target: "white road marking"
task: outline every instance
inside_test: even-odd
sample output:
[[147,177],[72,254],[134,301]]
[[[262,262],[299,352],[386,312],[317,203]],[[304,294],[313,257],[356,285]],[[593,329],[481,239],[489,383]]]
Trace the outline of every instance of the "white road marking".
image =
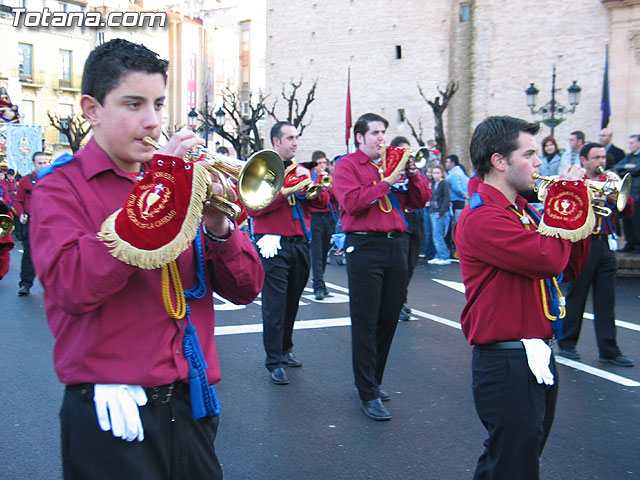
[[[640,382],[597,368],[572,360],[557,355],[556,362],[561,364],[627,387],[640,387]],[[294,325],[295,330],[350,326],[350,317],[340,317],[321,319],[296,321]],[[218,326],[215,330],[215,336],[253,333],[262,333],[262,324],[250,324],[245,325]],[[412,308],[412,316],[420,317],[460,330],[462,325],[458,322]],[[460,282],[447,281],[433,278],[436,282],[460,292],[464,294],[464,285]],[[334,293],[334,301],[329,302],[333,297],[329,297],[321,302],[317,302],[311,294],[302,296],[317,303],[338,303],[338,298],[342,301],[348,301],[348,296]],[[216,304],[216,310],[237,310],[236,306],[216,295],[216,299],[223,301],[223,305]],[[616,320],[616,325],[640,332],[640,326],[632,323]],[[348,288],[327,282],[327,287],[348,294]],[[593,320],[593,314],[585,313],[584,318]],[[313,291],[307,287],[305,291]],[[300,305],[307,305],[301,301]]]

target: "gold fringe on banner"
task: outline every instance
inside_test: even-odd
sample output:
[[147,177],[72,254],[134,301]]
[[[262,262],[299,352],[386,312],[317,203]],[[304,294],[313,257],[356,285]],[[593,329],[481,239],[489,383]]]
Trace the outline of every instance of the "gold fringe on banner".
[[98,234],[98,238],[106,244],[111,255],[124,263],[144,269],[154,269],[162,267],[177,259],[180,255],[190,247],[200,227],[204,203],[210,197],[211,181],[209,172],[203,167],[197,164],[193,164],[193,175],[191,195],[185,219],[177,235],[167,244],[154,250],[145,250],[135,247],[120,237],[116,231],[115,224],[118,215],[122,209],[117,210],[104,221]]

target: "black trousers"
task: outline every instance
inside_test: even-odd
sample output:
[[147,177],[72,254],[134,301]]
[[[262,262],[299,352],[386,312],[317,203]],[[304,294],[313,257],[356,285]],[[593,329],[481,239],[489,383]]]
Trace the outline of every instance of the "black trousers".
[[425,235],[424,228],[424,219],[418,212],[405,212],[404,214],[408,224],[409,243],[408,252],[408,272],[407,285],[405,289],[404,303],[407,303],[408,289],[409,284],[418,261]]
[[31,252],[29,234],[29,223],[23,225],[23,232],[22,230],[24,251],[22,258],[21,265],[20,280],[19,285],[20,287],[25,286],[28,288],[32,287],[35,277],[35,273],[31,257]]
[[402,234],[395,238],[351,233],[347,235],[345,244],[350,302],[352,345],[352,355],[355,383],[362,401],[368,401],[379,397],[378,391],[381,384],[387,359],[396,328],[406,289],[408,265],[408,234]]
[[539,460],[550,431],[555,413],[558,390],[558,376],[554,359],[552,354],[550,369],[555,379],[554,385],[539,384],[529,368],[524,348],[508,350],[484,350],[474,346],[472,364],[472,387],[475,405],[479,417],[488,432],[488,437],[484,443],[484,451],[479,457],[474,475],[474,480],[539,480]]
[[282,236],[281,241],[281,248],[276,256],[267,259],[261,256],[265,277],[261,296],[263,325],[263,341],[266,354],[265,366],[271,371],[278,367],[286,368],[287,362],[284,357],[293,348],[292,333],[298,309],[299,301],[309,277],[310,267],[310,245],[304,240],[293,242]]
[[616,339],[615,314],[615,297],[617,262],[615,255],[609,248],[608,240],[592,235],[590,256],[583,270],[575,280],[566,284],[566,316],[563,321],[563,338],[559,340],[559,346],[563,349],[576,347],[580,334],[586,302],[590,288],[593,286],[592,296],[593,300],[594,322],[595,332],[600,356],[606,358],[613,358],[621,354]]
[[312,233],[311,252],[312,284],[314,291],[325,289],[324,274],[326,266],[326,259],[330,246],[331,237],[335,232],[335,222],[330,211],[321,213],[311,213],[311,229]]
[[161,480],[222,479],[222,470],[215,453],[214,442],[217,433],[219,417],[194,420],[191,413],[189,389],[186,384],[181,388],[174,389],[168,403],[165,396],[154,400],[152,389],[147,389],[148,404],[139,409],[145,437],[141,443],[136,440],[129,442],[113,436],[111,431],[103,432],[98,425],[93,398],[93,384],[83,384],[66,388],[60,413],[62,460],[65,480]]

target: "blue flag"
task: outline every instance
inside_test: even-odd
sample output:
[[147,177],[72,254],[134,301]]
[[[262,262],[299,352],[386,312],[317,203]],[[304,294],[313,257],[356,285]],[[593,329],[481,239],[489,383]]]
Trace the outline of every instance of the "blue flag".
[[606,128],[608,125],[611,112],[609,91],[608,68],[608,45],[606,45],[605,56],[605,67],[604,71],[602,92],[601,103],[601,109],[602,113],[601,122],[601,128]]

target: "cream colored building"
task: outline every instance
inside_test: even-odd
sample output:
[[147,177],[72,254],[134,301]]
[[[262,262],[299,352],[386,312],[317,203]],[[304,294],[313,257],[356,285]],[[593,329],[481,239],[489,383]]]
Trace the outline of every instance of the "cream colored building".
[[[628,134],[640,132],[638,79],[640,74],[640,0],[575,0],[571,2],[528,0],[303,0],[297,1],[267,0],[267,92],[278,93],[283,83],[302,78],[307,87],[318,78],[316,100],[311,106],[309,114],[313,121],[301,137],[298,160],[307,162],[313,150],[322,149],[331,157],[345,152],[345,104],[347,84],[347,68],[351,67],[351,98],[354,124],[359,115],[370,111],[382,114],[390,121],[387,138],[397,135],[408,136],[416,146],[405,118],[415,125],[422,124],[424,141],[433,137],[433,113],[418,92],[418,84],[428,98],[434,99],[451,79],[461,86],[445,114],[445,131],[450,153],[456,153],[467,163],[469,139],[475,125],[488,115],[510,115],[532,120],[540,118],[529,113],[524,92],[531,82],[539,89],[538,106],[551,99],[552,68],[556,66],[556,100],[568,107],[567,89],[575,79],[582,88],[580,105],[554,132],[559,144],[566,148],[570,131],[583,130],[588,138],[597,141],[601,115],[600,106],[606,43],[610,44],[610,83],[612,103],[611,127],[614,132],[614,142],[626,150]],[[544,126],[539,139],[550,132]]]

